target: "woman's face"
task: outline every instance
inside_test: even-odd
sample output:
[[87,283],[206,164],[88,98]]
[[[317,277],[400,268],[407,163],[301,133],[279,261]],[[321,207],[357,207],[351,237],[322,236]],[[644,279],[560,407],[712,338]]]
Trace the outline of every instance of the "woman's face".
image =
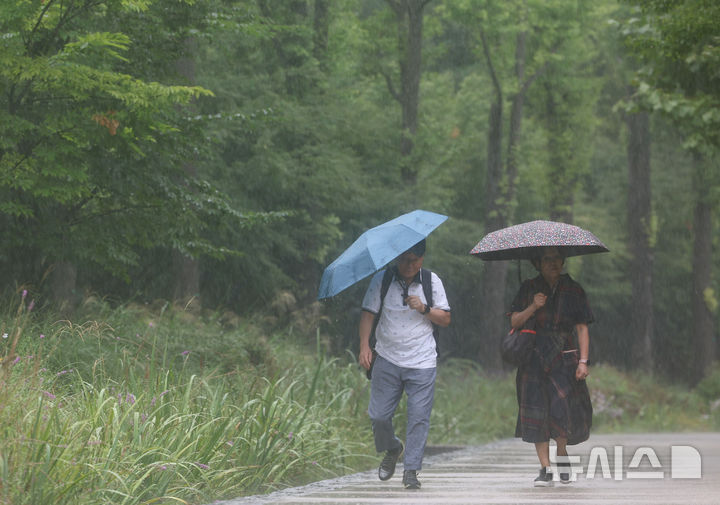
[[540,272],[545,279],[550,282],[556,281],[559,277],[561,275],[564,263],[564,259],[557,248],[545,248],[540,259]]

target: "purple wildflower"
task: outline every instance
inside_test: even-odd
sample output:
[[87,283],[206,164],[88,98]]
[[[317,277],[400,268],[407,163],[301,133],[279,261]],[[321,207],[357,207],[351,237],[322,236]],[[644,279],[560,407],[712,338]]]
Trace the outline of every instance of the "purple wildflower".
[[207,470],[210,468],[208,465],[198,462],[193,463],[198,467],[202,469]]
[[130,393],[127,393],[125,399],[126,403],[130,404],[128,405],[132,405],[135,403],[136,399],[134,395]]
[[22,299],[24,300],[26,298],[27,294],[28,293],[26,289],[25,288],[22,292]]
[[42,391],[48,398],[52,400],[56,399],[56,396],[53,394],[47,391]]
[[44,334],[40,334],[40,337],[38,338],[43,339],[45,338],[45,335]]
[[186,350],[182,352],[181,355],[183,356],[187,356],[190,352],[189,350]]
[[34,298],[30,303],[27,310],[30,312],[33,310],[35,303]]

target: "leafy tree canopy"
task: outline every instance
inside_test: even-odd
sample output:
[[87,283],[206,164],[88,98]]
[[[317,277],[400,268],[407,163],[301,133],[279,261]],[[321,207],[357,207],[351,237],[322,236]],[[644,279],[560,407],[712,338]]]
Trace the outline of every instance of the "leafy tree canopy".
[[137,248],[166,243],[189,254],[204,252],[222,253],[222,249],[203,239],[202,230],[219,215],[242,221],[243,217],[230,206],[225,196],[211,185],[189,174],[185,166],[202,155],[193,145],[200,145],[201,125],[188,119],[187,104],[212,92],[201,87],[166,84],[180,80],[167,61],[182,57],[183,47],[178,45],[160,61],[153,47],[153,35],[171,30],[177,39],[188,33],[199,20],[191,15],[199,8],[190,1],[133,0],[17,0],[0,10],[0,31],[3,35],[0,60],[0,215],[21,256],[32,250],[35,258],[23,258],[26,268],[44,267],[56,261],[92,261],[120,275],[139,258]]

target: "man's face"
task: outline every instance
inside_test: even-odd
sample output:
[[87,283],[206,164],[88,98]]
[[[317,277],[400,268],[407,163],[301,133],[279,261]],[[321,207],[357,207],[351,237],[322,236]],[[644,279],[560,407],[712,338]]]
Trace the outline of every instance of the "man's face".
[[398,257],[397,263],[398,273],[404,280],[408,281],[412,280],[422,267],[423,260],[423,256],[417,257],[414,253],[406,252]]

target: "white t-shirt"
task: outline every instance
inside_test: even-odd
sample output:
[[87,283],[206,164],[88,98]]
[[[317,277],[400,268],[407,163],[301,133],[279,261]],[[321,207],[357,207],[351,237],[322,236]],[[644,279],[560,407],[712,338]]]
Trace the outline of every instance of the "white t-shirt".
[[[432,323],[427,317],[403,304],[403,290],[398,280],[394,278],[385,297],[381,316],[375,332],[376,340],[375,349],[379,355],[396,365],[404,368],[423,369],[436,367],[436,359],[437,355]],[[380,308],[380,294],[384,269],[374,275],[366,292],[362,305],[363,310],[377,314]],[[442,282],[436,274],[432,272],[433,308],[451,311]],[[418,274],[415,281],[409,286],[408,295],[418,296],[425,304],[426,300]]]

